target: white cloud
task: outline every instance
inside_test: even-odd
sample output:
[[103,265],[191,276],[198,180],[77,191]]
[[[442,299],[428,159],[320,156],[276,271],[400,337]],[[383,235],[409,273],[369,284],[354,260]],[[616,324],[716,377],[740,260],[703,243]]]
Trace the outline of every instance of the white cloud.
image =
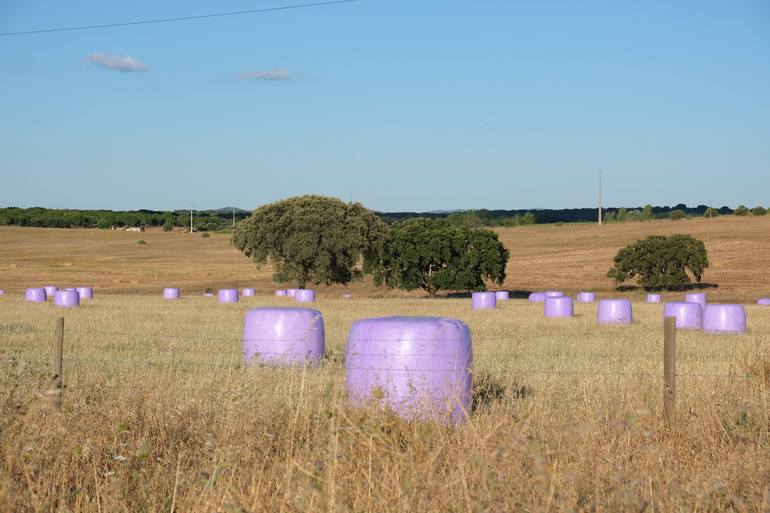
[[117,56],[100,53],[93,53],[85,58],[86,61],[105,68],[123,72],[138,72],[145,71],[147,68],[145,64],[130,56]]
[[246,79],[270,81],[274,81],[291,80],[297,78],[286,70],[282,68],[278,68],[273,70],[258,70],[246,72],[239,74],[238,77],[242,79]]

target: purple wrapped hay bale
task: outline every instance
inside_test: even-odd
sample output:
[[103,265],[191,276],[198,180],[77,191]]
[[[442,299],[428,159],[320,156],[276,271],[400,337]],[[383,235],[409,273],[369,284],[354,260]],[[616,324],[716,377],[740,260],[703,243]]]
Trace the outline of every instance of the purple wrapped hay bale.
[[295,288],[288,288],[290,289],[286,289],[287,296],[290,297],[294,298],[296,293],[299,289]]
[[457,319],[430,317],[385,317],[359,320],[354,323],[348,336],[345,360],[345,385],[350,400],[357,405],[376,402],[379,406],[389,408],[406,419],[445,420],[455,423],[462,421],[470,410],[472,381],[471,371],[472,353],[470,329]]
[[51,285],[47,285],[43,287],[45,289],[47,297],[53,299],[56,291],[58,291],[58,287],[56,286]]
[[180,292],[179,288],[168,287],[163,289],[163,298],[166,299],[175,300],[179,299],[180,295]]
[[255,297],[256,293],[254,288],[243,288],[241,294],[244,297]]
[[6,291],[4,289],[0,289],[0,296],[4,296],[6,295]]
[[604,299],[599,302],[597,310],[597,319],[599,324],[631,324],[633,321],[632,304],[628,299]]
[[223,304],[236,303],[239,301],[239,297],[237,289],[219,289],[218,294],[218,302]]
[[770,306],[770,297],[762,297],[764,298],[760,298],[757,302],[758,305],[763,306]]
[[306,289],[300,289],[295,292],[294,298],[296,302],[315,302],[315,294],[314,290]]
[[564,293],[561,291],[547,291],[546,290],[545,295],[546,298],[551,297],[560,297],[564,296]]
[[686,330],[699,330],[703,328],[703,310],[700,304],[691,302],[669,302],[664,305],[663,317],[676,317],[676,328]]
[[577,301],[580,303],[592,303],[596,301],[596,294],[592,292],[580,292],[577,296]]
[[705,293],[686,293],[684,301],[687,302],[694,302],[700,304],[701,307],[705,309],[707,302]]
[[289,307],[254,308],[247,312],[244,320],[243,347],[245,361],[282,366],[292,366],[316,363],[323,357],[325,336],[323,316],[318,310],[306,308]]
[[506,290],[501,290],[499,291],[495,291],[496,300],[498,301],[505,300],[509,300],[510,298],[510,292]]
[[648,294],[647,297],[647,302],[650,303],[660,303],[661,301],[661,295],[659,294]]
[[79,295],[80,299],[80,300],[87,299],[92,299],[93,297],[93,289],[90,287],[77,287],[76,289]]
[[703,330],[707,333],[718,333],[741,334],[746,333],[747,329],[746,313],[743,305],[737,304],[707,304],[703,312]]
[[473,310],[488,309],[496,309],[496,294],[493,292],[473,292],[472,295],[472,302],[471,300]]
[[563,296],[558,297],[546,297],[544,304],[544,316],[547,318],[573,317],[573,302],[571,297]]
[[281,290],[275,290],[275,291],[274,295],[278,297],[286,297],[287,295],[287,290],[279,289]]
[[56,291],[54,298],[54,305],[61,308],[74,308],[80,306],[80,299],[79,295],[77,291],[73,289],[71,290],[66,289]]
[[25,290],[25,300],[28,302],[47,302],[47,294],[45,288],[29,288]]
[[529,295],[528,301],[529,299],[529,302],[540,302],[540,303],[544,302],[545,298],[546,297],[544,292],[534,292]]

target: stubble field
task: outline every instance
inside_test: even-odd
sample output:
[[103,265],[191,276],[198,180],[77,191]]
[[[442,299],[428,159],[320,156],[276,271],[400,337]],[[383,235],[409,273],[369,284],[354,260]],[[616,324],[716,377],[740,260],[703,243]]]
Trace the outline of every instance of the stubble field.
[[[134,512],[417,511],[431,512],[590,511],[770,511],[770,309],[748,304],[749,334],[736,337],[687,332],[678,333],[677,422],[670,428],[662,415],[662,306],[635,301],[633,326],[606,328],[595,323],[595,305],[577,305],[574,319],[544,320],[541,306],[512,299],[493,311],[471,311],[468,299],[429,300],[374,288],[369,282],[353,285],[354,300],[339,300],[340,288],[323,289],[315,305],[325,316],[327,356],[319,368],[284,370],[244,366],[241,362],[241,331],[245,310],[259,306],[292,305],[291,300],[271,297],[270,270],[258,271],[216,234],[209,239],[177,233],[152,232],[137,234],[55,230],[1,229],[0,276],[10,295],[0,298],[0,511]],[[456,428],[431,423],[407,422],[375,410],[350,408],[345,399],[343,357],[347,330],[359,318],[406,314],[456,317],[468,323],[473,337],[474,406],[467,421]],[[645,233],[687,232],[705,239],[713,262],[705,280],[721,286],[708,294],[721,299],[754,299],[768,281],[768,221],[722,219],[673,223],[627,223],[598,229],[591,226],[535,227],[500,231],[512,254],[506,287],[517,290],[549,288],[605,290],[610,286],[603,276],[616,249]],[[61,311],[48,304],[26,304],[18,292],[25,286],[50,283],[62,285],[94,284],[96,297],[78,309]],[[61,411],[45,409],[40,398],[50,379],[50,348],[56,316],[65,316],[64,391]],[[199,295],[204,287],[255,285],[263,294],[228,306]],[[165,285],[182,286],[183,300],[165,303],[158,294]]]

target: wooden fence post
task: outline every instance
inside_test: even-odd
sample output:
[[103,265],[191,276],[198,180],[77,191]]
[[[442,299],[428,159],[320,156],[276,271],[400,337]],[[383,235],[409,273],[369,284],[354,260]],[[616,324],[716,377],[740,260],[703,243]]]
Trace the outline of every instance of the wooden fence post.
[[664,393],[663,397],[664,401],[664,412],[669,426],[673,426],[675,422],[676,379],[676,317],[664,317]]
[[48,390],[44,393],[44,397],[51,406],[58,410],[61,406],[61,400],[63,384],[63,352],[64,330],[64,317],[59,317],[56,322],[55,336],[52,343],[52,381]]

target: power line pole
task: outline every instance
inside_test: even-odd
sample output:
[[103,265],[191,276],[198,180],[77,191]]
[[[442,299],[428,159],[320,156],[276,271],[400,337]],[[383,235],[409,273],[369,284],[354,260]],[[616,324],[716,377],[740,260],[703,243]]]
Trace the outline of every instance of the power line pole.
[[193,215],[194,203],[191,207],[190,214],[190,233],[192,233],[194,232],[193,221]]
[[603,171],[599,170],[599,174],[598,195],[598,225],[601,226],[602,224],[602,172]]
[[234,229],[235,227],[235,209],[236,208],[232,207],[233,227]]

